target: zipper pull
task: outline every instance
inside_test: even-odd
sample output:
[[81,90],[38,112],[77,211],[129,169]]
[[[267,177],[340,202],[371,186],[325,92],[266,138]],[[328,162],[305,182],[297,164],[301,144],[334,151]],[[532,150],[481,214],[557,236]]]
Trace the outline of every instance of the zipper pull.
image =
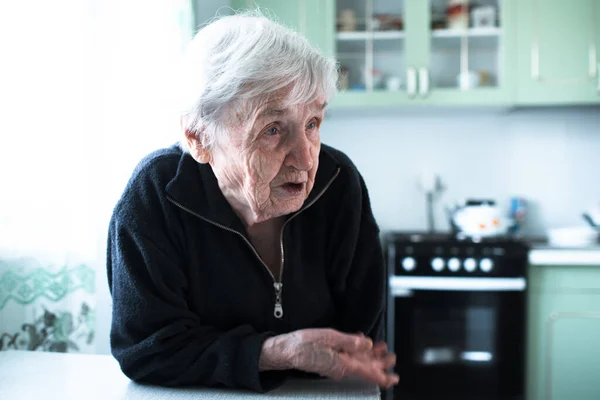
[[274,283],[275,293],[275,301],[274,314],[275,318],[279,319],[282,318],[283,314],[282,300],[281,296],[282,290],[282,283],[278,283],[276,282]]

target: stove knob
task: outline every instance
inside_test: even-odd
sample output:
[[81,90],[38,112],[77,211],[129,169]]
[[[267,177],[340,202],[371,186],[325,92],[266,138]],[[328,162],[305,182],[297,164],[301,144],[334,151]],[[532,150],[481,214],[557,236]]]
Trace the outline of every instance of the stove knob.
[[405,271],[412,271],[416,267],[416,263],[414,258],[412,257],[405,257],[402,261],[402,266]]
[[441,272],[444,268],[444,261],[442,258],[438,257],[435,257],[431,262],[432,269],[437,272]]
[[457,272],[460,268],[460,262],[458,258],[451,258],[448,262],[448,266],[449,270],[453,272]]
[[464,267],[467,272],[473,272],[476,270],[477,264],[474,258],[467,258],[464,262]]
[[483,258],[480,262],[480,268],[483,272],[487,273],[491,271],[493,267],[493,263],[491,259],[487,258]]

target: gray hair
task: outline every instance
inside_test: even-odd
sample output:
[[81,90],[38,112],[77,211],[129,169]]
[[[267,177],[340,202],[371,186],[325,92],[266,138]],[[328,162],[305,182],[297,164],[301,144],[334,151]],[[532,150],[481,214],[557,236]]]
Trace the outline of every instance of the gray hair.
[[[233,15],[220,17],[199,30],[192,41],[184,58],[180,98],[180,115],[183,130],[197,133],[204,131],[200,138],[203,146],[210,149],[233,116],[248,120],[254,111],[280,89],[290,88],[284,101],[286,106],[308,103],[323,95],[328,102],[335,93],[338,73],[335,60],[327,57],[309,43],[307,39],[290,29],[263,15],[261,11],[247,11]],[[182,138],[181,147],[187,152],[187,142]]]

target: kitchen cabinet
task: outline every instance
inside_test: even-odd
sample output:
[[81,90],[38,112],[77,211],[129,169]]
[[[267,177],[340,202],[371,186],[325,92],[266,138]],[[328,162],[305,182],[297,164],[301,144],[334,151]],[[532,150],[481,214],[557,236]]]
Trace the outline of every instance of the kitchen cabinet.
[[529,279],[530,283],[528,301],[528,327],[527,398],[534,400],[569,400],[573,399],[590,400],[600,398],[600,266],[537,266],[530,266]]
[[232,0],[231,3],[232,8],[237,10],[244,9],[254,9],[258,7],[268,15],[273,17],[278,21],[304,35],[313,45],[317,47],[325,54],[329,56],[333,56],[333,43],[331,39],[334,34],[331,22],[335,17],[330,13],[334,10],[330,5],[328,0],[288,0],[284,1],[280,0]]
[[514,93],[513,58],[515,51],[515,2],[503,0],[480,0],[475,8],[490,13],[488,19],[472,18],[467,10],[467,3],[453,5],[459,12],[449,16],[450,3],[446,0],[339,0],[328,2],[336,9],[332,12],[337,16],[334,45],[335,54],[342,67],[348,70],[348,83],[343,82],[342,89],[332,107],[411,105],[509,105]]
[[303,34],[326,54],[336,58],[341,68],[339,85],[341,89],[330,108],[451,105],[547,105],[600,104],[600,0],[578,0],[574,3],[562,0],[379,0],[232,0],[233,8],[250,8],[256,5],[273,13],[282,22]]
[[560,104],[600,104],[600,0],[579,0],[575,1],[553,0],[519,0],[517,14],[518,37],[517,54],[518,65],[517,94],[516,104],[529,105]]
[[478,7],[492,9],[487,24],[474,26],[473,22],[460,23],[460,16],[451,24],[446,13],[448,0],[293,0],[284,2],[276,0],[232,0],[233,8],[249,8],[254,4],[271,11],[283,22],[305,35],[327,55],[335,56],[341,67],[340,92],[330,107],[369,107],[403,105],[454,105],[509,104],[514,90],[512,72],[515,38],[514,2],[505,0],[479,0]]

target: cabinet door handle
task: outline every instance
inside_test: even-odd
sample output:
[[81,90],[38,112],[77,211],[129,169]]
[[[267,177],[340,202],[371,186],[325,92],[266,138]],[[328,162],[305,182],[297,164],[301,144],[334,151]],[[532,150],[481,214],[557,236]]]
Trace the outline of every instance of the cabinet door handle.
[[600,62],[598,62],[597,65],[597,71],[596,75],[597,81],[597,92],[599,96],[600,94]]
[[597,61],[596,55],[597,51],[595,43],[591,43],[589,49],[589,75],[591,79],[595,78],[597,74],[597,65],[596,67]]
[[412,98],[416,95],[417,89],[417,80],[416,71],[414,67],[409,67],[407,71],[407,91],[410,98]]
[[533,43],[531,51],[531,73],[532,79],[537,80],[539,80],[540,76],[539,55],[539,47],[537,41]]
[[424,97],[426,97],[429,92],[429,73],[427,68],[423,67],[422,66],[419,70],[419,94]]

